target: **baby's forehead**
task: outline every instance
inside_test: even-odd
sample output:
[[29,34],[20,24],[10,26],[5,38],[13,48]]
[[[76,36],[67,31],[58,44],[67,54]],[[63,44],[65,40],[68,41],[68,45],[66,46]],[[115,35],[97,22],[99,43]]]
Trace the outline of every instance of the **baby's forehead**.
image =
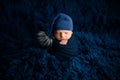
[[55,30],[55,32],[73,32],[70,30]]

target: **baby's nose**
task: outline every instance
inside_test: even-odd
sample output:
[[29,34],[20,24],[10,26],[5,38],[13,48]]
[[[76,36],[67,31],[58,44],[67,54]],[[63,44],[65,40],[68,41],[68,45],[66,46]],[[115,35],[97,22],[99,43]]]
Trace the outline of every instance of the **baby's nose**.
[[63,33],[61,33],[61,38],[64,38],[65,36],[65,34]]

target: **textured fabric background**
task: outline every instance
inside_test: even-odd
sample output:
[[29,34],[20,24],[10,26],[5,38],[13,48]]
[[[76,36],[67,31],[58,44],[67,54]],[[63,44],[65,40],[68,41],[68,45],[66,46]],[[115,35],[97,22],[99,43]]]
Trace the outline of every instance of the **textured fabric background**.
[[[120,80],[120,25],[120,17],[119,2],[116,0],[0,0],[0,80]],[[53,20],[57,13],[60,13],[58,12],[62,12],[67,14],[71,16],[74,22],[74,31],[77,38],[79,42],[79,56],[77,57],[72,58],[71,61],[59,61],[59,60],[55,58],[55,56],[49,54],[44,50],[39,48],[36,41],[36,33],[41,30],[44,30],[49,36],[51,33],[51,26],[50,26]]]

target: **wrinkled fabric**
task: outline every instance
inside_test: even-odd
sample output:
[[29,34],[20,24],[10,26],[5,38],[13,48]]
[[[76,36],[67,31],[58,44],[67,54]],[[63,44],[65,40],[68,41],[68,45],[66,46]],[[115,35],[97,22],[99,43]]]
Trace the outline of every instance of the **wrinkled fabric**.
[[59,58],[63,58],[64,59],[72,57],[77,56],[79,52],[78,48],[78,44],[74,35],[74,33],[72,36],[68,41],[67,45],[63,45],[59,44],[59,41],[55,39],[53,40],[53,44],[51,48],[49,48],[51,49],[47,51]]

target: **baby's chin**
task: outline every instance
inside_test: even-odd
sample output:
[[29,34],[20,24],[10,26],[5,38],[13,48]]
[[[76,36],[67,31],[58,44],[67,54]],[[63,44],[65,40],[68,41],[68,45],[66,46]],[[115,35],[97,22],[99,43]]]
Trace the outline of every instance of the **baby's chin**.
[[58,43],[62,45],[67,45],[68,40],[62,40]]

